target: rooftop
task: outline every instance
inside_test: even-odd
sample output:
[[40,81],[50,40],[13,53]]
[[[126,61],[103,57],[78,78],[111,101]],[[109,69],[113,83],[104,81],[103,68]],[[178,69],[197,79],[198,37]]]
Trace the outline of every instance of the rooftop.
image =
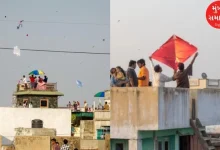
[[25,84],[18,84],[17,87],[17,92],[20,91],[25,91],[29,90],[30,92],[30,90],[35,91],[57,91],[57,83],[38,83],[36,87],[34,88],[33,89],[30,82],[28,82],[27,85],[27,87],[25,87]]
[[64,94],[60,92],[58,92],[57,87],[57,83],[38,83],[38,84],[34,89],[31,84],[32,83],[27,83],[27,85],[25,88],[25,84],[19,84],[17,85],[17,89],[15,93],[13,94],[14,96],[25,95],[38,95],[55,96],[64,96]]
[[56,91],[40,91],[30,90],[26,90],[24,91],[20,91],[16,92],[13,94],[14,96],[27,95],[39,95],[54,96],[64,96],[64,94],[60,92]]

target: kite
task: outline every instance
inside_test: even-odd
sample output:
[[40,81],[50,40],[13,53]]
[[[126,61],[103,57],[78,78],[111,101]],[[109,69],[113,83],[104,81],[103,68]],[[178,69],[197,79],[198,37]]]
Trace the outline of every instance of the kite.
[[19,28],[23,26],[22,24],[24,20],[21,20],[18,25],[17,28],[17,29],[21,29]]
[[6,15],[5,18],[7,17]]
[[19,56],[20,56],[20,50],[17,45],[16,47],[15,45],[13,52],[14,55]]
[[77,80],[76,79],[76,83],[78,87],[82,87],[83,85],[81,81]]
[[28,34],[25,35],[28,36]]
[[105,41],[105,39],[102,40]]
[[197,51],[197,48],[193,45],[192,45],[186,41],[175,35],[174,35],[167,41],[158,49],[151,55],[152,58],[158,61],[163,63],[168,66],[176,70],[177,68],[178,63],[183,63]]

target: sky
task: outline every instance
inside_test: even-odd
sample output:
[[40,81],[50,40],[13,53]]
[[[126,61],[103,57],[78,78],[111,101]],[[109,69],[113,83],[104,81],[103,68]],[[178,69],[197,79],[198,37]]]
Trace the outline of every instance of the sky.
[[[220,31],[211,27],[206,20],[206,10],[209,4],[214,1],[206,0],[201,1],[195,0],[186,0],[182,1],[178,0],[134,0],[111,0],[111,12],[110,16],[111,24],[110,29],[111,41],[110,48],[111,46],[110,67],[122,66],[126,70],[130,59],[136,60],[144,58],[151,73],[150,63],[148,57],[174,34],[180,37],[194,45],[198,48],[199,55],[196,60],[193,69],[193,78],[200,78],[203,72],[207,73],[209,79],[220,79],[220,65],[218,65],[220,51]],[[154,64],[159,63],[163,68],[163,73],[170,76],[174,73],[172,69],[154,60]],[[167,83],[167,86],[176,86],[175,82]],[[191,58],[186,63],[187,66],[192,58]],[[150,77],[152,80],[152,75]]]
[[[12,48],[17,45],[20,49],[30,48],[28,49],[48,49],[53,50],[76,51],[100,52],[109,53],[110,51],[110,4],[109,0],[67,0],[63,1],[57,0],[37,0],[23,0],[19,1],[5,0],[0,0],[0,47],[8,47]],[[21,56],[19,57],[13,55],[13,51],[4,50],[0,49],[0,75],[2,79],[0,89],[1,93],[0,106],[11,106],[12,102],[12,94],[16,89],[16,85],[23,75],[26,75],[33,70],[38,69],[43,70],[49,78],[48,82],[54,83],[57,82],[57,87],[60,92],[64,93],[64,97],[59,98],[59,106],[65,106],[70,101],[81,101],[81,103],[85,100],[91,105],[93,100],[97,100],[93,97],[97,92],[109,89],[109,77],[110,55],[96,55],[72,54],[33,52],[21,51]],[[23,27],[17,30],[17,25],[20,20],[24,20]],[[83,88],[78,88],[76,84],[76,80],[80,80],[83,84]],[[89,24],[69,24],[67,23],[87,23]],[[44,23],[46,22],[64,22],[62,23]]]

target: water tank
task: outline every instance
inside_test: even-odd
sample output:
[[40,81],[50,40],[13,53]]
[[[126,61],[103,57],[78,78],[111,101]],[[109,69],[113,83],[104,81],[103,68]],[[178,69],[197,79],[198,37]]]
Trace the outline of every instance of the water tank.
[[32,128],[43,128],[43,121],[39,119],[34,119],[36,120],[32,120]]

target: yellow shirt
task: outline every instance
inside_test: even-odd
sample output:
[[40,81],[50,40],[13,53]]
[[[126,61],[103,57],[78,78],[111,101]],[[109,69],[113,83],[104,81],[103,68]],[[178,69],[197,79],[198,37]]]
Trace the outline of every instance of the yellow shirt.
[[142,68],[141,66],[138,76],[138,78],[145,76],[145,80],[138,80],[138,87],[148,86],[149,84],[149,73],[148,69],[144,66]]
[[118,72],[116,78],[120,80],[125,80],[125,77],[123,73],[122,72]]
[[107,104],[104,105],[104,110],[109,110],[109,105]]

